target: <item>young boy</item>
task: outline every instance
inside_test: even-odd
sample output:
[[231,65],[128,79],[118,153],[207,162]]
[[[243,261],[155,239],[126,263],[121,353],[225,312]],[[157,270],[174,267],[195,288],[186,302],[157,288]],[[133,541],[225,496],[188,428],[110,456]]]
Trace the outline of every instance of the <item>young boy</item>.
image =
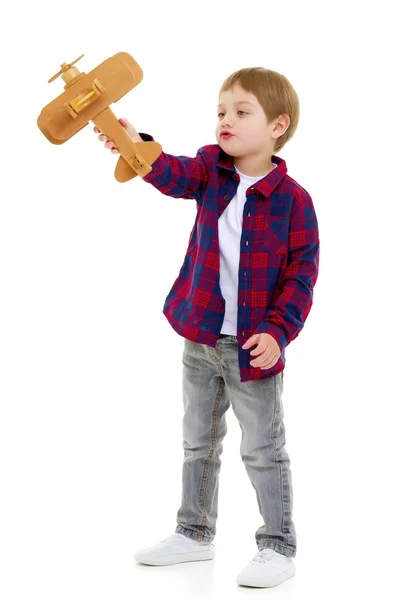
[[[311,309],[319,264],[318,224],[312,200],[307,191],[288,175],[285,161],[276,155],[293,136],[299,121],[299,102],[297,94],[286,77],[274,71],[257,67],[240,69],[228,77],[220,89],[216,133],[217,143],[200,147],[195,158],[162,153],[152,165],[152,171],[143,178],[165,195],[196,200],[197,214],[182,267],[165,301],[163,312],[175,331],[184,338],[183,365],[183,444],[184,450],[182,504],[178,512],[175,533],[155,545],[137,552],[134,559],[149,565],[164,565],[214,558],[220,462],[226,428],[225,414],[231,404],[242,429],[241,456],[255,491],[263,523],[255,533],[258,552],[236,578],[239,585],[270,588],[295,575],[296,534],[292,516],[293,505],[290,460],[285,448],[282,396],[286,346],[299,334]],[[128,121],[120,119],[135,141],[153,140],[151,135],[138,132]],[[119,153],[112,142],[102,135],[98,137],[114,153]]]

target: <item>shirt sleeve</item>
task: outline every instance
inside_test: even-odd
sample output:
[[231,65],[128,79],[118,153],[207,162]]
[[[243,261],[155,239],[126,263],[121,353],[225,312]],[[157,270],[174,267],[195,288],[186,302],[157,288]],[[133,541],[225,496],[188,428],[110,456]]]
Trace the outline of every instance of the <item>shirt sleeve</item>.
[[313,289],[317,281],[319,268],[319,243],[318,222],[311,197],[307,193],[302,202],[297,201],[294,211],[290,218],[288,250],[288,259],[283,280],[283,289],[264,319],[257,328],[255,333],[268,333],[276,340],[282,352],[287,345],[296,338],[303,327],[313,304]]
[[[152,165],[152,171],[142,178],[146,182],[150,183],[165,195],[177,198],[194,199],[199,202],[201,198],[209,179],[209,175],[204,158],[204,147],[198,149],[195,158],[181,155],[176,156],[162,152]],[[139,132],[140,137],[145,141],[154,141],[153,137],[149,134]]]

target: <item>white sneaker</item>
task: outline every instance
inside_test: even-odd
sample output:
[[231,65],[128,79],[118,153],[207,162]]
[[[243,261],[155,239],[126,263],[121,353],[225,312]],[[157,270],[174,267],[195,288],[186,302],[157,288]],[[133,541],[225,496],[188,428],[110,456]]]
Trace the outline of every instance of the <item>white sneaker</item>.
[[137,561],[149,565],[170,565],[185,562],[207,560],[213,559],[215,554],[214,544],[205,542],[198,542],[187,537],[179,533],[174,533],[163,540],[152,546],[142,549],[135,553],[134,558]]
[[296,569],[292,558],[283,555],[269,548],[267,548],[257,553],[246,567],[241,571],[237,577],[237,581],[238,585],[254,587],[272,587],[282,583],[295,575]]

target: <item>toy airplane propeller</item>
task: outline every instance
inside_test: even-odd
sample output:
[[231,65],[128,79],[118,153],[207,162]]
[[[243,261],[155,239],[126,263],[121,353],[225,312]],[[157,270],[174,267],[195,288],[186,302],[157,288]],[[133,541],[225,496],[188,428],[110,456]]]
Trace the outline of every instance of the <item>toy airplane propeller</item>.
[[153,170],[151,166],[163,150],[159,143],[152,141],[135,143],[125,128],[121,125],[109,106],[139,84],[143,77],[143,71],[135,60],[127,52],[120,52],[109,58],[100,64],[88,74],[81,72],[73,65],[84,56],[83,54],[73,62],[60,64],[61,70],[49,79],[48,84],[61,76],[65,83],[64,92],[42,109],[37,121],[38,127],[52,144],[63,144],[87,125],[90,120],[108,139],[113,141],[120,154],[114,173],[116,180],[120,182],[128,181],[138,175],[143,177]]

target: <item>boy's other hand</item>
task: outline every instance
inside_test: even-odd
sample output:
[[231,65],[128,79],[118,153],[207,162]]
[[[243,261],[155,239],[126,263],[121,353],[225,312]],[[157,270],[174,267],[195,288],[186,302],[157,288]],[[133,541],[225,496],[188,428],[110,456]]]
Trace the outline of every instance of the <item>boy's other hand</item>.
[[[119,123],[124,127],[132,138],[134,142],[139,142],[143,141],[133,125],[125,118],[120,118],[122,119],[118,119]],[[94,133],[101,133],[98,137],[99,141],[104,142],[105,147],[112,150],[110,151],[114,154],[119,154],[118,150],[115,146],[114,141],[108,139],[108,137],[100,132],[100,130],[96,127],[94,127]]]
[[275,339],[269,334],[265,333],[253,334],[243,345],[242,348],[246,349],[256,344],[258,346],[249,353],[252,355],[257,355],[253,361],[250,361],[250,365],[254,367],[259,367],[262,369],[270,369],[277,363],[281,354],[281,351],[279,346]]

